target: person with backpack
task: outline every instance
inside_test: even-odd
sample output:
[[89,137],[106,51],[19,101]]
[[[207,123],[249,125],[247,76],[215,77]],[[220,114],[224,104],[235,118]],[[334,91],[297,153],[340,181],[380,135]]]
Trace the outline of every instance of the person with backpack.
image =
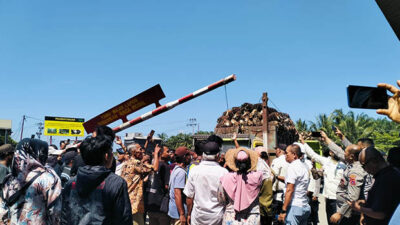
[[2,208],[1,212],[7,212],[8,216],[4,215],[0,215],[4,224],[55,225],[60,224],[61,202],[61,181],[53,169],[44,166],[48,156],[48,144],[38,139],[25,138],[18,143],[12,162],[11,170],[11,174],[7,175],[2,184]]
[[126,180],[113,173],[110,169],[113,161],[112,147],[113,141],[110,136],[98,133],[96,137],[89,137],[84,140],[80,146],[81,157],[86,165],[78,169],[77,176],[70,179],[65,186],[62,195],[63,202],[62,209],[61,224],[66,225],[103,224],[114,225],[132,225],[133,221],[131,211],[131,206],[128,193]]

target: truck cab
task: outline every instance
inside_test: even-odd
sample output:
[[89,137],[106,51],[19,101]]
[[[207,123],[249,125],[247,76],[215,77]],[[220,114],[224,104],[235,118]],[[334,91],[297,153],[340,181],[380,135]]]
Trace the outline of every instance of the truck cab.
[[[139,144],[140,146],[144,147],[147,137],[148,136],[145,136],[141,133],[137,133],[137,132],[135,133],[127,133],[125,134],[124,145],[127,146],[130,144],[135,143]],[[162,141],[162,139],[153,136],[153,142],[150,142],[145,150],[146,154],[150,154],[153,152],[156,145],[161,145]]]

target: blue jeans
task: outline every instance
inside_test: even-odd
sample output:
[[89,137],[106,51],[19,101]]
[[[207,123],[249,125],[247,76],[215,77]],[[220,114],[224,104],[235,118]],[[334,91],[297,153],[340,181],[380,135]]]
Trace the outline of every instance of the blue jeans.
[[310,216],[311,210],[310,206],[308,204],[303,207],[293,206],[292,206],[289,208],[285,224],[288,225],[307,225],[307,221],[309,216]]

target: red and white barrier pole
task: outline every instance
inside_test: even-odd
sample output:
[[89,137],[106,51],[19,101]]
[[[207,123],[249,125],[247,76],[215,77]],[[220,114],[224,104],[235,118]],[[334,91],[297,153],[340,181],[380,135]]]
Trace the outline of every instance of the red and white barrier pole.
[[168,103],[164,105],[160,106],[155,109],[140,116],[136,118],[122,124],[114,128],[113,129],[115,133],[119,132],[130,127],[140,123],[155,116],[167,111],[173,108],[178,105],[186,102],[201,95],[213,90],[224,85],[236,80],[236,75],[233,74],[223,79],[208,86],[202,88],[177,100]]

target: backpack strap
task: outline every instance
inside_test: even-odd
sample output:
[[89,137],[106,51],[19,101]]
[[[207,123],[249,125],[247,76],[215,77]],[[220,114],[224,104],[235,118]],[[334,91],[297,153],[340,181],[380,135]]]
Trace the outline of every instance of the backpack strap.
[[21,196],[25,194],[26,191],[29,187],[37,178],[43,174],[43,172],[39,172],[28,182],[19,190],[9,198],[4,200],[7,206],[10,207],[16,203]]

